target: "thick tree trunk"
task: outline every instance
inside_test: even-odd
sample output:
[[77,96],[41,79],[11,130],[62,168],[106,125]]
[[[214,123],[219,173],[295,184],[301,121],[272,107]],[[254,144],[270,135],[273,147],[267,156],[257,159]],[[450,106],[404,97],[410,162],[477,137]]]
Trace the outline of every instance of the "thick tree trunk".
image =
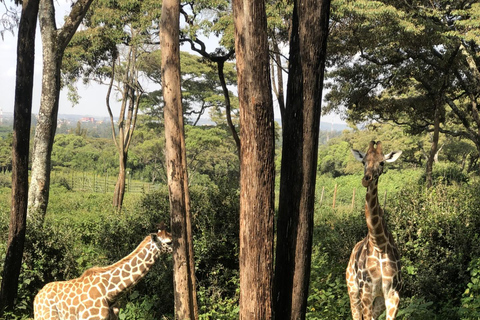
[[241,137],[240,170],[240,303],[239,318],[245,320],[272,319],[273,252],[274,219],[274,127],[267,37],[266,30],[266,19],[264,1],[233,0],[233,7],[235,30],[235,44],[240,110]]
[[47,209],[49,194],[51,163],[51,153],[56,129],[60,87],[60,76],[63,53],[65,49],[86,13],[93,0],[78,0],[74,5],[63,27],[57,31],[55,20],[55,11],[53,0],[40,0],[39,18],[43,50],[43,61],[42,92],[39,115],[35,132],[34,149],[32,155],[32,166],[28,205],[28,217],[35,216],[43,221]]
[[32,165],[28,204],[28,216],[37,218],[42,220],[46,212],[48,203],[49,193],[51,162],[51,154],[57,122],[59,94],[60,90],[60,71],[63,52],[58,49],[57,32],[54,19],[54,11],[53,2],[46,0],[40,0],[40,6],[39,17],[42,40],[43,55],[42,91],[38,121],[35,130],[34,147],[32,155]]
[[160,28],[160,43],[162,50],[162,78],[164,102],[164,110],[166,145],[166,156],[173,242],[174,277],[175,299],[175,311],[176,319],[198,319],[193,257],[193,243],[191,231],[191,223],[186,162],[183,116],[183,110],[181,102],[180,69],[179,36],[179,24],[180,2],[176,0],[163,0]]
[[33,80],[34,71],[35,34],[39,4],[39,0],[23,0],[22,10],[18,33],[16,79],[13,134],[12,169],[12,187],[11,210],[8,240],[0,293],[0,317],[4,310],[13,310],[15,300],[17,294],[18,282],[23,254],[25,237],[28,188],[28,163],[30,136]]
[[310,276],[316,173],[318,150],[318,143],[323,83],[330,4],[330,0],[295,0],[294,6],[290,47],[289,74],[287,89],[287,99],[283,131],[282,161],[278,218],[274,293],[275,319],[305,319]]

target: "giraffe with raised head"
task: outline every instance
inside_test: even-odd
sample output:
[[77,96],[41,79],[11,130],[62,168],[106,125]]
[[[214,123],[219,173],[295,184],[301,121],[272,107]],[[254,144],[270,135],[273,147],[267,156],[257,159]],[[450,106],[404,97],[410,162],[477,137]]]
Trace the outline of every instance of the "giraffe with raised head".
[[386,320],[393,320],[397,316],[399,301],[399,290],[401,286],[400,269],[400,256],[391,234],[388,230],[378,199],[378,179],[383,172],[384,162],[393,162],[399,158],[401,151],[396,151],[383,155],[381,142],[371,141],[367,153],[352,149],[354,157],[364,164],[364,176],[362,180],[362,185],[367,188],[365,210],[365,215],[368,232],[367,236],[361,241],[357,243],[352,251],[346,272],[346,278],[351,307],[352,316],[354,320],[364,320],[377,319],[386,308]]
[[80,277],[67,281],[52,282],[45,285],[36,296],[34,302],[34,320],[41,320],[78,320],[83,319],[98,320],[117,319],[118,309],[113,306],[117,298],[123,291],[139,282],[147,273],[162,253],[172,253],[171,245],[172,239],[170,234],[163,228],[156,233],[152,233],[145,238],[132,253],[112,265],[104,267],[96,267],[86,270]]

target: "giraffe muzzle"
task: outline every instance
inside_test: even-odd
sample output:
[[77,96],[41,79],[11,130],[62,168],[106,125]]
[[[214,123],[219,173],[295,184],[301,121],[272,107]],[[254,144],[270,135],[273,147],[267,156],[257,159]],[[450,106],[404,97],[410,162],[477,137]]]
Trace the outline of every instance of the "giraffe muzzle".
[[363,177],[362,181],[362,185],[365,187],[368,187],[373,179],[372,180],[372,175],[367,174]]

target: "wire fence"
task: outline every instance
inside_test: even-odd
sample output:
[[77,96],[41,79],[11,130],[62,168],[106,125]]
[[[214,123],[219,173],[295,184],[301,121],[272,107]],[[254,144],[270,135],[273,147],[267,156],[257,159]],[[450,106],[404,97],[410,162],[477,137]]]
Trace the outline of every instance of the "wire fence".
[[[105,174],[104,175],[95,173],[72,171],[68,174],[64,172],[56,174],[54,170],[52,173],[52,181],[65,186],[70,190],[87,192],[102,193],[114,193],[116,183],[118,177],[116,176]],[[125,191],[133,193],[148,193],[160,188],[161,184],[136,180],[132,179],[131,175],[127,173],[125,183]]]
[[[352,210],[363,207],[365,203],[365,197],[364,193],[358,193],[356,188],[342,187],[338,186],[336,183],[333,187],[329,187],[323,186],[317,192],[317,197],[319,206],[329,206],[333,209],[340,207],[348,207]],[[386,189],[383,193],[379,194],[379,199],[380,203],[383,208],[387,205],[387,193]]]

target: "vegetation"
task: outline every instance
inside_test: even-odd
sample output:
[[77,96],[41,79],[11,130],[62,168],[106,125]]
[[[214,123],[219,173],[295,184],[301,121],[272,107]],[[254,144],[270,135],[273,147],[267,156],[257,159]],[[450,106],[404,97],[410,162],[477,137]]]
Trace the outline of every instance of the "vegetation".
[[[454,148],[444,147],[434,168],[434,188],[424,188],[424,169],[415,162],[399,161],[387,167],[379,183],[379,200],[385,207],[387,222],[402,254],[402,276],[404,281],[399,319],[477,319],[480,300],[479,278],[480,242],[480,218],[478,214],[480,185],[478,173],[458,164]],[[55,160],[75,146],[77,151],[72,156],[72,161],[54,165],[50,206],[43,227],[34,221],[29,221],[17,306],[13,314],[6,316],[13,319],[32,316],[32,299],[45,282],[76,277],[89,267],[110,264],[128,254],[159,221],[169,219],[168,193],[163,179],[157,179],[158,188],[147,193],[127,193],[122,211],[118,215],[111,205],[111,194],[69,190],[61,171],[68,170],[110,171],[114,177],[117,165],[106,160],[115,157],[114,146],[110,146],[110,157],[104,139],[78,136],[73,134],[57,135],[53,156]],[[186,143],[189,148],[189,164],[192,175],[190,188],[198,298],[200,319],[238,319],[239,279],[239,210],[238,167],[235,143],[225,127],[186,127]],[[364,140],[374,136],[384,141],[385,149],[404,149],[407,161],[410,147],[416,149],[423,138],[404,135],[398,128],[387,125],[363,131],[349,130],[320,147],[317,182],[311,280],[306,319],[350,318],[350,309],[344,276],[352,246],[367,233],[363,213],[364,189],[361,185],[362,167],[353,158],[348,147],[363,148]],[[173,319],[172,257],[164,257],[144,279],[120,300],[120,319]],[[0,190],[0,269],[4,259],[9,211],[9,175],[0,173],[0,183],[5,186]],[[137,165],[141,152],[130,158],[129,167],[136,168],[133,180],[147,179],[150,168]],[[334,173],[323,172],[323,159],[329,158],[343,162]],[[138,142],[147,145],[158,138],[143,126]],[[106,161],[101,168],[93,153]],[[335,186],[336,190],[336,206],[332,208]]]
[[[321,35],[323,29],[313,33],[308,17],[318,23],[320,5],[330,4],[330,0],[319,0],[316,5],[294,7],[301,2],[280,0],[266,3],[252,1],[257,19],[244,18],[245,29],[234,31],[234,20],[239,28],[241,12],[233,10],[240,1],[197,1],[181,4],[179,17],[183,20],[178,39],[203,57],[180,54],[183,113],[177,113],[179,124],[185,115],[201,115],[208,108],[215,127],[185,126],[186,161],[181,162],[188,167],[194,259],[199,319],[233,319],[263,310],[270,315],[272,289],[291,295],[295,290],[272,288],[274,261],[297,279],[307,279],[294,300],[306,302],[306,319],[350,318],[350,310],[344,275],[351,248],[366,233],[361,165],[354,161],[349,148],[364,149],[370,140],[382,140],[385,150],[404,150],[400,161],[388,166],[380,181],[379,194],[390,229],[401,252],[404,282],[399,319],[478,319],[480,306],[480,227],[479,202],[480,115],[478,109],[480,74],[479,4],[471,1],[402,2],[332,0],[330,20],[327,56],[312,53],[325,48],[321,39],[299,46],[297,42]],[[41,94],[48,111],[38,118],[34,144],[30,144],[31,96],[35,25],[39,0],[24,1],[19,31],[18,64],[14,131],[0,130],[0,264],[1,269],[0,318],[25,319],[32,316],[32,299],[45,282],[75,277],[91,266],[109,264],[128,254],[159,221],[169,219],[166,149],[162,91],[139,84],[147,79],[162,86],[162,71],[158,41],[161,9],[157,0],[97,0],[87,12],[91,0],[73,0],[70,18],[60,29],[55,27],[52,0],[46,0],[39,13],[45,48],[51,50],[44,58],[44,84],[52,84]],[[127,117],[121,113],[113,135],[125,136],[118,151],[106,129],[82,126],[56,129],[57,101],[60,85],[79,79],[107,84],[119,91]],[[172,319],[175,311],[171,257],[164,257],[146,278],[119,300],[120,319]],[[322,132],[317,138],[321,95],[325,58],[328,95],[323,111],[341,111],[351,128],[338,135]],[[110,205],[109,178],[119,175],[129,187],[120,211]],[[306,250],[305,258],[289,265],[282,255],[273,256],[274,247],[292,249],[298,239]],[[283,138],[273,130],[270,87],[275,95],[282,115]],[[37,198],[41,214],[26,217],[28,181]],[[294,193],[303,190],[309,208],[300,211],[287,205],[301,198]],[[260,276],[248,281],[240,267],[245,260],[247,272],[262,262]],[[37,166],[28,157],[33,146],[48,158]],[[217,36],[219,45],[209,52],[203,37]],[[255,239],[245,226],[259,226],[263,233]],[[312,113],[292,109],[301,105],[313,102]],[[129,192],[132,181],[145,186],[140,193]],[[282,92],[288,64],[289,90]],[[308,237],[291,239],[287,236],[306,231]],[[92,189],[84,187],[90,174],[94,181]],[[234,49],[234,39],[245,32],[245,36]],[[81,21],[84,27],[67,44]],[[304,304],[294,313],[303,320]],[[84,177],[80,191],[75,176]],[[248,168],[257,173],[248,173],[245,164],[257,157]],[[266,291],[263,298],[248,290]],[[72,101],[79,98],[70,84]],[[9,30],[8,15],[0,19]],[[315,63],[296,60],[300,59],[319,58]],[[252,44],[246,55],[241,45]],[[312,180],[296,182],[304,174]],[[254,141],[260,148],[248,152]],[[273,238],[274,220],[279,233]],[[246,254],[245,243],[255,252]],[[293,90],[314,85],[313,90]],[[96,187],[100,176],[105,187]],[[268,117],[259,113],[268,107]],[[127,149],[122,161],[117,155]],[[238,66],[228,63],[235,58]]]

